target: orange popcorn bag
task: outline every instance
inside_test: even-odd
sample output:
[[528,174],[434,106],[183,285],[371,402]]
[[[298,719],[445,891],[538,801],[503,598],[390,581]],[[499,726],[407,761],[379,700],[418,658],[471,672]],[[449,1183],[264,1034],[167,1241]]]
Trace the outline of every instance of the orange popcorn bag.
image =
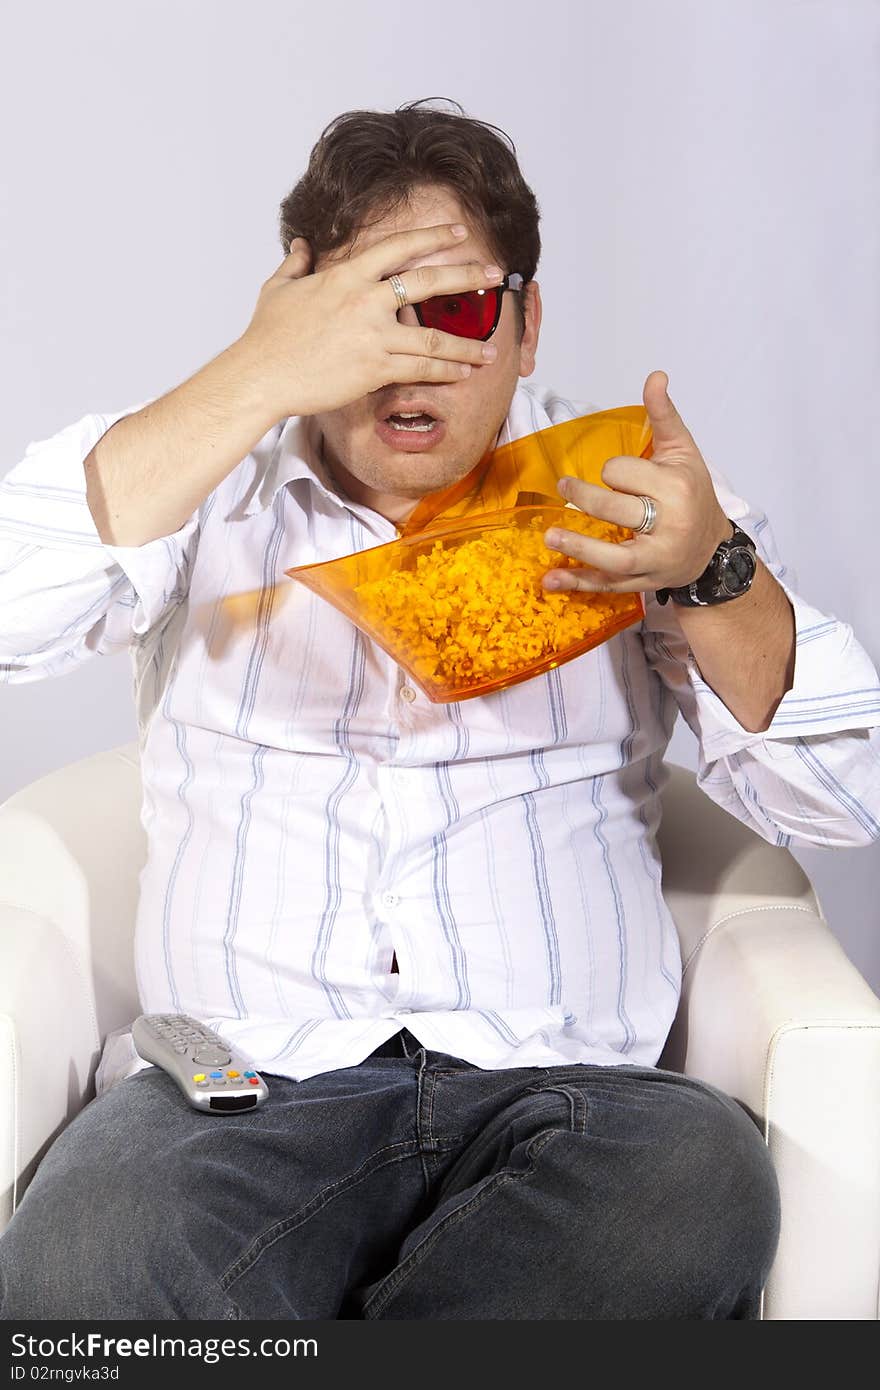
[[543,533],[553,525],[616,543],[634,533],[565,504],[555,486],[567,474],[604,486],[600,472],[607,459],[617,455],[651,456],[653,438],[643,406],[626,406],[573,419],[513,441],[487,453],[467,476],[451,486],[422,498],[399,533],[399,539],[341,558],[284,571],[336,606],[405,670],[410,678],[433,703],[449,703],[488,694],[539,675],[590,650],[645,616],[642,594],[543,590],[540,580],[549,569],[584,566],[544,544]]

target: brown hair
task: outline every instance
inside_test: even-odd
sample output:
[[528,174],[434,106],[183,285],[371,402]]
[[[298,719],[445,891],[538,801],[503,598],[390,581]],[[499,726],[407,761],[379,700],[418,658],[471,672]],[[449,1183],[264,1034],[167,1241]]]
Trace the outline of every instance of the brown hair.
[[[459,114],[425,107],[430,98],[406,104],[393,112],[353,110],[336,117],[324,130],[311,153],[307,170],[280,205],[280,239],[286,254],[294,237],[303,235],[310,243],[314,263],[353,238],[359,230],[382,218],[407,202],[413,189],[422,184],[442,185],[454,194],[503,268],[521,273],[526,283],[534,277],[540,255],[539,210],[535,195],[523,179],[512,140],[499,128],[466,116],[457,101]],[[524,323],[521,295],[515,295],[520,333]]]

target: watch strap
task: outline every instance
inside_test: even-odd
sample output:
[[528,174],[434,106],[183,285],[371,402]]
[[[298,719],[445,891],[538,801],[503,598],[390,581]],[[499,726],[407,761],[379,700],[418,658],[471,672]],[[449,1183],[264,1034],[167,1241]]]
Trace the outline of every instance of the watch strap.
[[665,605],[670,598],[678,605],[691,607],[702,606],[715,606],[720,603],[731,601],[748,591],[751,581],[745,589],[733,594],[721,592],[718,586],[718,569],[720,561],[728,550],[746,547],[756,556],[756,543],[731,520],[727,518],[733,530],[732,535],[720,543],[702,574],[689,584],[675,588],[661,588],[656,591],[655,596],[661,605]]

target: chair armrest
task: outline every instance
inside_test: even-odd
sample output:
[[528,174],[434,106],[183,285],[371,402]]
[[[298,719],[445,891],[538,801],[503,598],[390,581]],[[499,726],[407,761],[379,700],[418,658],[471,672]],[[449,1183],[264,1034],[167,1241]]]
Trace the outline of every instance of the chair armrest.
[[100,1054],[100,1039],[92,1001],[92,988],[69,941],[53,923],[18,907],[0,903],[0,1063],[6,1082],[0,1114],[0,1230],[4,1229],[46,1149],[93,1092],[94,1074]]
[[782,1222],[778,1253],[764,1292],[764,1319],[877,1319],[880,1254],[880,1002],[848,958],[819,913],[804,905],[763,903],[722,915],[684,959],[681,1006],[661,1063],[711,1083],[736,1099],[761,1120],[780,1183]]

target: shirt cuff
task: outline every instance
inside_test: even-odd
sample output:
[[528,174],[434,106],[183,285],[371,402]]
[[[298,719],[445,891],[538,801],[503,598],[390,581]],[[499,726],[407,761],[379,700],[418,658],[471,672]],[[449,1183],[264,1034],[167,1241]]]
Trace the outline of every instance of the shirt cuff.
[[746,730],[703,678],[692,652],[688,651],[686,665],[694,693],[703,750],[708,761],[728,756],[759,744],[813,735],[828,735],[839,731],[872,728],[880,725],[880,676],[863,647],[855,638],[851,626],[810,606],[782,581],[777,579],[792,603],[796,627],[796,652],[793,684],[780,703],[767,730],[757,732]]

